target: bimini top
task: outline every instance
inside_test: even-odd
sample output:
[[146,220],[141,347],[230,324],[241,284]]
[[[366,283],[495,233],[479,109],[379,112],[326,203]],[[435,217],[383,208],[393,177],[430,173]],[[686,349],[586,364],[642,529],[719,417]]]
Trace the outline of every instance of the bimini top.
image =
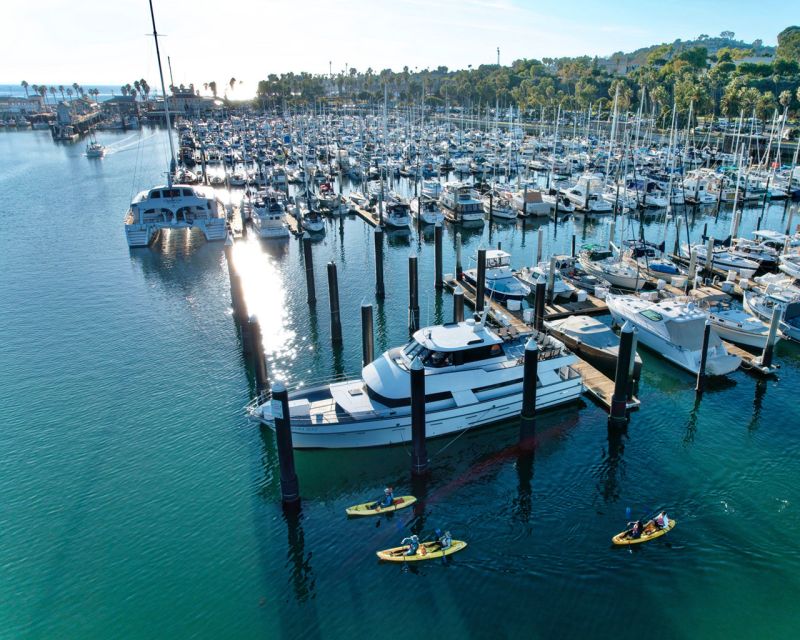
[[423,328],[414,333],[413,340],[429,351],[444,352],[450,352],[502,343],[502,339],[486,328],[470,319],[460,323],[451,323]]
[[504,251],[496,249],[490,249],[486,251],[486,264],[487,268],[494,268],[504,266],[509,266],[511,255]]

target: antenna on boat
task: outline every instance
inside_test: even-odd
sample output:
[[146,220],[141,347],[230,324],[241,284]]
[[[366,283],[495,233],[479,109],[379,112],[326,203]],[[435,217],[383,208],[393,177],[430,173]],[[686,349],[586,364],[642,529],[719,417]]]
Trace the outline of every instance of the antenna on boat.
[[152,0],[149,0],[149,4],[153,29],[153,34],[157,56],[158,65],[164,103],[165,114],[170,151],[170,163],[168,175],[168,186],[172,187],[172,176],[175,166],[175,153],[174,146],[171,134],[171,122],[168,104],[168,98],[165,86],[159,47]]

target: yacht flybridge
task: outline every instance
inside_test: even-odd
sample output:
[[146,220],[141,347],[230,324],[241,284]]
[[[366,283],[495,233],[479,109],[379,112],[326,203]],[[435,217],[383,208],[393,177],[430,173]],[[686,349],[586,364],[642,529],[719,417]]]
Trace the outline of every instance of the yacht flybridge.
[[[432,326],[420,329],[405,346],[389,350],[363,368],[361,378],[319,385],[290,392],[289,407],[295,448],[353,448],[405,443],[411,440],[410,371],[413,362],[425,368],[426,408],[427,437],[441,436],[515,417],[521,410],[524,353],[527,340],[533,337],[539,345],[537,408],[550,407],[578,399],[582,391],[582,377],[571,367],[577,360],[558,340],[543,333],[512,335],[504,330],[495,331],[470,319],[464,322]],[[274,428],[273,408],[269,398],[262,396],[247,407],[251,418]]]

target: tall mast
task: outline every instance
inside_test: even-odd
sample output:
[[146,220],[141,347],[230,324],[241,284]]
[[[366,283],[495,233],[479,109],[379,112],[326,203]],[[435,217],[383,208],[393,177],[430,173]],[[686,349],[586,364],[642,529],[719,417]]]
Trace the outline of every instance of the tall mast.
[[159,47],[152,0],[149,0],[149,3],[156,51],[160,78],[164,100],[164,105],[170,151],[170,163],[168,175],[168,184],[171,188],[172,182],[172,173],[175,163],[175,153],[174,146],[171,134],[171,120],[168,105],[168,98],[165,86]]

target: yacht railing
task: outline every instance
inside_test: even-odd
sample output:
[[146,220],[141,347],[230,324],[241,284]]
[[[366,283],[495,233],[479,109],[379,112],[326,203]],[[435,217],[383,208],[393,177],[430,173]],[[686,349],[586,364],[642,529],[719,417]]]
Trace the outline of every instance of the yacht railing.
[[[327,386],[337,383],[348,382],[359,380],[361,378],[345,374],[334,374],[330,376],[301,380],[285,383],[286,388],[290,393],[304,389]],[[258,407],[266,402],[270,401],[272,397],[271,390],[265,390],[260,393],[249,402],[245,407],[248,414],[252,414]]]

